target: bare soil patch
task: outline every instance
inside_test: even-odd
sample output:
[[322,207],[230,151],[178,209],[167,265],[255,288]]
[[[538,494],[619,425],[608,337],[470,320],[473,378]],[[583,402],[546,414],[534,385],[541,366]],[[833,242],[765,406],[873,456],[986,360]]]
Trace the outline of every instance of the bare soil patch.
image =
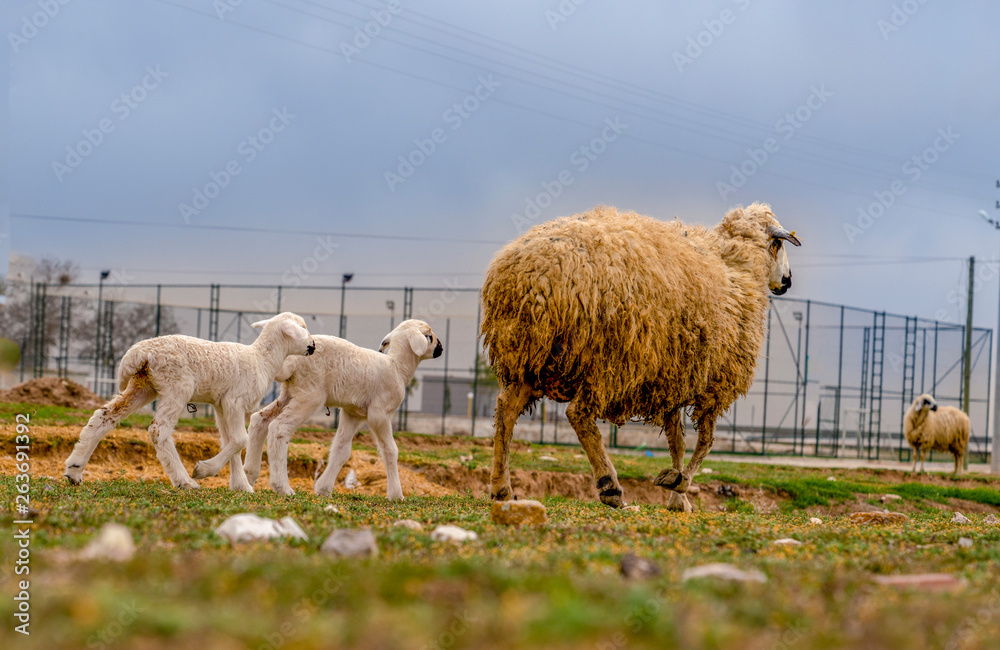
[[23,403],[58,406],[81,409],[95,409],[103,404],[102,399],[81,385],[67,379],[54,377],[45,377],[27,381],[0,392],[0,402]]

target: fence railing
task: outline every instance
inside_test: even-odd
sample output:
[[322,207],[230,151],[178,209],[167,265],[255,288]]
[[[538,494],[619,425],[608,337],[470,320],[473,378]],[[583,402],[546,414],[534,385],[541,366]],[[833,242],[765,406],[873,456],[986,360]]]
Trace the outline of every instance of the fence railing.
[[[435,287],[278,286],[244,285],[33,284],[10,292],[28,297],[30,318],[18,341],[23,352],[19,374],[24,379],[51,373],[73,378],[106,397],[115,392],[114,371],[119,358],[135,340],[173,331],[214,340],[250,342],[257,336],[250,323],[284,309],[302,314],[313,333],[343,335],[359,345],[376,348],[384,335],[403,318],[419,318],[428,322],[446,345],[447,356],[421,363],[415,385],[400,411],[397,426],[431,432],[492,435],[492,413],[497,387],[483,367],[478,335],[480,315],[478,287],[465,287],[456,279]],[[966,362],[970,365],[969,415],[972,421],[971,455],[974,460],[986,460],[990,449],[989,412],[992,348],[992,330],[973,328],[970,359],[965,360],[965,328],[961,325],[795,298],[771,298],[767,332],[754,385],[718,422],[715,451],[908,460],[911,452],[902,434],[903,413],[916,396],[927,391],[940,403],[960,406],[964,396],[962,378]],[[576,437],[564,417],[564,404],[546,403],[520,421],[516,436],[547,442],[576,443]],[[658,430],[634,422],[621,427],[601,425],[610,446],[662,449],[666,446]]]

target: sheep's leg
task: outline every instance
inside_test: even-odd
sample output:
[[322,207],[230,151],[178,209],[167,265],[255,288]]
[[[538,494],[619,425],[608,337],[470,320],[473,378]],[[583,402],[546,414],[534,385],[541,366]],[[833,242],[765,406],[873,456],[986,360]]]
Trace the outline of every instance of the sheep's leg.
[[711,449],[714,442],[714,433],[716,414],[702,413],[696,415],[698,438],[694,451],[691,458],[683,470],[673,468],[662,471],[653,482],[660,486],[681,493],[686,492],[691,483],[693,475],[699,470],[703,461]]
[[156,454],[173,486],[181,488],[199,488],[198,483],[189,476],[176,450],[173,438],[173,433],[177,422],[187,403],[187,398],[180,399],[162,398],[159,403],[156,413],[148,430],[150,439],[156,450]]
[[917,470],[917,465],[919,457],[921,452],[919,447],[915,447],[913,457],[913,466],[911,471],[915,473]]
[[[684,428],[680,409],[668,414],[665,422],[664,431],[671,454],[673,470],[679,473],[682,471],[685,451]],[[686,495],[670,490],[667,506],[668,510],[675,510],[690,513],[693,509]]]
[[500,501],[512,498],[512,493],[509,470],[510,445],[516,420],[525,409],[531,397],[531,387],[526,384],[508,386],[501,391],[497,398],[495,417],[494,452],[494,463],[491,479],[491,499]]
[[83,469],[89,461],[100,441],[126,417],[152,401],[156,396],[156,392],[147,381],[133,378],[129,382],[125,391],[94,412],[88,423],[82,430],[73,451],[65,463],[65,477],[73,484],[81,484]]
[[567,419],[576,433],[592,467],[601,502],[611,507],[618,508],[623,505],[621,488],[616,471],[607,454],[600,431],[597,427],[593,416],[585,410],[577,398],[573,400],[567,407],[566,412]]
[[269,483],[273,491],[279,494],[289,496],[295,494],[289,483],[287,468],[287,451],[290,440],[300,425],[323,404],[323,395],[318,399],[290,399],[283,406],[279,397],[279,412],[274,416],[267,428],[267,442],[270,478]]
[[[340,470],[350,457],[353,440],[355,435],[365,420],[359,417],[353,416],[341,409],[340,416],[340,424],[331,445],[326,468],[321,476],[315,481],[314,492],[319,495],[326,496],[332,493]],[[275,472],[272,468],[272,477]]]
[[954,451],[955,466],[954,467],[954,475],[957,476],[961,474],[962,469],[963,451]]
[[368,420],[369,428],[374,436],[385,467],[387,478],[387,499],[392,500],[400,500],[404,498],[398,471],[398,447],[393,438],[390,417],[381,414],[377,415],[369,413]]
[[269,426],[289,401],[286,393],[283,389],[277,400],[264,408],[252,414],[248,431],[249,441],[244,464],[244,471],[251,486],[255,484],[260,472],[264,447],[268,436]]
[[220,433],[221,445],[219,453],[207,460],[197,461],[192,474],[194,478],[198,479],[217,475],[228,462],[230,466],[230,489],[237,491],[253,492],[243,469],[241,452],[248,445],[248,437],[245,426],[245,415],[242,409],[221,405],[216,405],[216,423]]
[[920,471],[921,473],[925,473],[924,461],[924,449],[920,449],[919,453],[920,467]]

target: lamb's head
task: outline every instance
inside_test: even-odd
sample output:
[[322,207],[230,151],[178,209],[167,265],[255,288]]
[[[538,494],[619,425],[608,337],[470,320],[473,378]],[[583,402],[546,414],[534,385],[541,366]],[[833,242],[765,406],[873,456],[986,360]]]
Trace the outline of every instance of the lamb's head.
[[915,399],[911,408],[915,412],[937,411],[938,407],[933,397],[929,394],[922,394]]
[[314,341],[306,326],[304,319],[300,316],[290,312],[283,312],[271,318],[251,324],[253,328],[262,330],[261,337],[263,337],[265,332],[273,332],[285,340],[288,354],[303,355],[307,356],[313,354],[316,348]]
[[443,345],[426,322],[414,319],[402,321],[382,340],[379,351],[385,353],[398,350],[404,343],[412,353],[420,360],[440,357],[443,351]]
[[782,295],[790,288],[792,276],[784,244],[785,241],[799,247],[801,243],[795,236],[794,231],[790,232],[784,229],[774,216],[768,204],[755,203],[745,208],[737,208],[729,212],[716,229],[719,235],[733,239],[751,240],[756,244],[767,249],[768,254],[766,259],[768,287],[774,295]]

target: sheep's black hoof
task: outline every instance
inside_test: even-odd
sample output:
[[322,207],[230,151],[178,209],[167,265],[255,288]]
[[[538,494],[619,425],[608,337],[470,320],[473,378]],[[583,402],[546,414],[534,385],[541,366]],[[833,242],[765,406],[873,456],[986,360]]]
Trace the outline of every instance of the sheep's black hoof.
[[597,488],[599,492],[599,496],[602,503],[614,508],[619,508],[623,506],[621,487],[617,487],[613,478],[607,475],[597,479]]
[[503,487],[494,492],[491,491],[491,499],[495,501],[504,501],[510,499],[510,489],[506,487]]
[[685,491],[689,481],[685,481],[683,474],[679,471],[675,469],[665,469],[654,479],[653,483],[665,489],[672,490],[680,492]]

